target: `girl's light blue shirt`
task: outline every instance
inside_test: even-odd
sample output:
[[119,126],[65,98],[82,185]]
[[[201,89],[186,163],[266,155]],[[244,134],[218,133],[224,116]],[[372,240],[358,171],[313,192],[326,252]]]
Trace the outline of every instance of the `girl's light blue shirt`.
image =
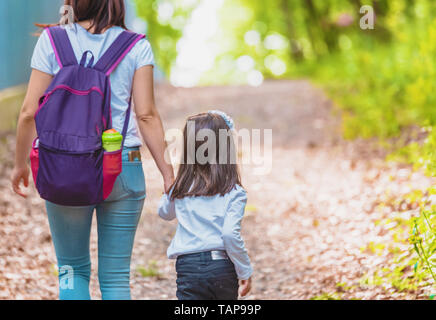
[[[111,103],[113,128],[121,132],[124,124],[125,116],[127,110],[132,88],[133,77],[136,70],[146,65],[154,65],[154,58],[150,44],[147,39],[141,39],[126,56],[110,76],[111,82]],[[110,28],[102,34],[93,34],[89,32],[79,24],[75,23],[70,27],[65,27],[78,62],[81,58],[84,51],[91,50],[94,56],[94,65],[101,56],[102,56],[117,37],[124,30],[120,27],[116,26]],[[55,75],[60,69],[55,56],[50,40],[46,31],[43,31],[35,47],[31,62],[31,67],[51,75]],[[125,147],[134,147],[142,145],[142,141],[139,135],[134,111],[133,107],[125,142]],[[87,63],[91,58],[89,53]]]
[[251,276],[253,271],[250,262],[241,234],[241,223],[244,213],[247,198],[245,190],[241,186],[236,186],[233,190],[223,196],[219,195],[212,196],[188,197],[171,201],[169,195],[165,194],[161,198],[158,210],[159,216],[166,220],[171,220],[177,217],[178,223],[175,235],[167,251],[168,258],[173,259],[180,255],[184,254],[216,250],[225,250],[230,259],[234,264],[239,279],[247,279]]

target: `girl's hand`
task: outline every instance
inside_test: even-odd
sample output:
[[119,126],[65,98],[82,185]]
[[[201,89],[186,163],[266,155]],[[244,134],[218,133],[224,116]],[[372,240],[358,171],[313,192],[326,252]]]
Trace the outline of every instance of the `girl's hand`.
[[243,297],[247,295],[250,291],[251,290],[252,278],[250,277],[249,279],[245,280],[240,280],[239,283],[239,291],[238,289],[239,296]]
[[25,166],[19,167],[15,166],[12,172],[11,179],[12,187],[14,192],[21,196],[27,199],[27,195],[21,191],[20,184],[21,180],[23,180],[23,185],[27,188],[29,184],[29,178],[30,170],[27,164]]

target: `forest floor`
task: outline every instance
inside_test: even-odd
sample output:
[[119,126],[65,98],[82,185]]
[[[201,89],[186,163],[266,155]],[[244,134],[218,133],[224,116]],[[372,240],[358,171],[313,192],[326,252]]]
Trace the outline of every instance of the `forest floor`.
[[[353,288],[339,294],[344,299],[398,299],[422,297],[420,293],[408,294],[380,288],[362,285],[359,281],[364,274],[385,266],[389,257],[376,255],[362,249],[370,242],[390,241],[382,226],[376,226],[374,222],[385,214],[377,209],[387,196],[398,197],[416,188],[423,189],[435,182],[407,166],[384,162],[385,154],[370,141],[345,141],[341,138],[339,117],[334,115],[332,101],[307,81],[297,81],[270,81],[257,88],[238,86],[183,89],[161,84],[156,87],[156,100],[166,129],[182,127],[187,116],[199,112],[216,108],[226,111],[234,118],[237,128],[273,129],[272,169],[269,174],[255,175],[256,165],[243,165],[242,170],[242,182],[248,193],[248,202],[243,227],[243,234],[254,268],[253,289],[247,299],[307,299],[340,291],[337,284],[346,283]],[[5,135],[1,141],[0,190],[0,299],[57,299],[56,261],[43,203],[32,186],[28,200],[17,198],[10,189],[9,181],[14,145],[14,135]],[[157,169],[148,152],[143,150],[147,192],[147,200],[137,233],[132,262],[132,298],[137,299],[175,299],[175,277],[174,262],[166,258],[166,250],[177,225],[161,220],[156,213],[157,204],[162,192],[162,182]],[[91,239],[92,267],[91,291],[94,299],[100,298],[97,276],[97,237],[94,223]]]

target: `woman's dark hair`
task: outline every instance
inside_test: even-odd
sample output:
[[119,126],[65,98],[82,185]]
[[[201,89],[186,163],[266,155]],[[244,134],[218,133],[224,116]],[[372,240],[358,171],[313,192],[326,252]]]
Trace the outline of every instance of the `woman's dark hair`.
[[[114,26],[119,26],[127,30],[125,23],[125,9],[124,0],[65,0],[63,5],[70,5],[73,9],[75,22],[90,20],[91,24],[88,31],[94,28],[93,33],[100,34],[105,29]],[[36,26],[43,28],[55,25],[57,24],[36,24]]]
[[[240,175],[236,161],[236,152],[233,137],[229,128],[225,121],[220,115],[211,113],[202,113],[197,115],[189,117],[185,125],[183,134],[184,138],[183,154],[176,178],[171,188],[171,200],[184,198],[190,196],[212,196],[218,194],[223,195],[229,192],[237,185],[241,185]],[[197,156],[197,150],[205,144],[209,143],[208,138],[197,142],[199,130],[209,129],[209,132],[214,134],[216,141],[213,155],[208,154],[209,149],[204,153],[208,161],[198,161]],[[195,129],[190,129],[192,125],[195,125]]]

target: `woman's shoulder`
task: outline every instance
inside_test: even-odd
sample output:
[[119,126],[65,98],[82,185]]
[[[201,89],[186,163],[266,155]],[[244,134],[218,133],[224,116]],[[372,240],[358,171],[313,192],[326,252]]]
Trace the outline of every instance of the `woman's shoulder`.
[[131,57],[134,57],[136,65],[135,69],[138,69],[146,65],[154,65],[154,57],[150,43],[146,37],[144,37],[144,38],[138,41],[132,49],[130,53]]
[[144,52],[151,51],[151,45],[149,41],[146,36],[145,37],[138,41],[134,47],[133,47],[132,51],[135,52],[139,53]]
[[51,44],[51,41],[47,32],[46,29],[43,29],[40,35],[34,48],[33,54],[31,60],[31,68],[44,72],[48,74],[54,75],[55,71],[55,56],[53,48]]
[[44,28],[39,35],[37,43],[37,45],[39,44],[50,45],[50,46],[46,46],[51,48],[51,43],[50,40],[49,35],[47,31],[47,28]]

